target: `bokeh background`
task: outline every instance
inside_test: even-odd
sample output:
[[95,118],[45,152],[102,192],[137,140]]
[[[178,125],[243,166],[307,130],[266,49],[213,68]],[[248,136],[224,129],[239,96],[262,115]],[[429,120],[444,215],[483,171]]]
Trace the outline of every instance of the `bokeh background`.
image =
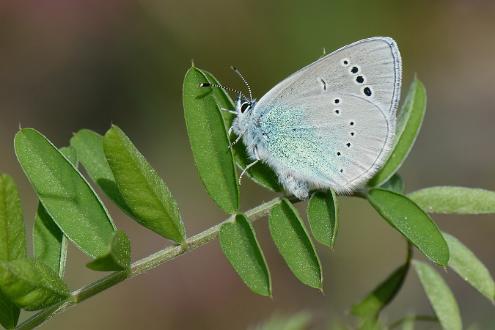
[[[19,126],[37,128],[60,146],[66,145],[73,132],[88,127],[103,134],[112,122],[122,127],[164,178],[178,201],[189,234],[196,233],[220,221],[225,217],[205,193],[194,167],[183,118],[181,99],[182,79],[192,60],[200,67],[213,72],[226,86],[241,87],[241,83],[228,68],[232,64],[238,66],[250,81],[256,95],[260,96],[288,74],[318,58],[324,48],[331,50],[361,38],[377,35],[393,36],[399,44],[404,62],[404,93],[415,72],[428,88],[428,109],[422,131],[413,151],[401,171],[409,191],[432,185],[461,185],[495,190],[495,124],[495,65],[495,2],[487,0],[427,1],[315,1],[217,0],[203,1],[181,0],[59,0],[27,1],[1,0],[0,5],[0,171],[13,175],[20,186],[29,234],[36,205],[35,197],[16,161],[12,145],[13,137]],[[257,324],[275,313],[289,314],[304,310],[315,314],[315,327],[321,330],[329,321],[349,318],[349,308],[401,263],[405,254],[404,242],[363,200],[342,198],[341,203],[341,225],[335,251],[320,249],[325,273],[325,294],[302,286],[290,273],[267,234],[266,221],[258,221],[256,228],[271,268],[274,285],[273,300],[255,296],[241,282],[222,255],[216,242],[101,294],[49,322],[45,329],[243,329]],[[461,239],[485,262],[491,271],[495,272],[494,246],[495,220],[493,216],[435,216],[440,227]],[[466,326],[475,323],[482,329],[495,329],[494,306],[453,274],[445,271],[445,276],[456,294]],[[385,309],[386,319],[394,320],[409,312],[430,313],[430,308],[415,274],[411,271],[404,288],[391,307]],[[133,243],[133,258],[138,259],[170,243],[136,225],[107,203],[118,225],[128,233]],[[102,275],[85,269],[86,257],[75,249],[70,248],[67,281],[74,289]],[[248,209],[273,195],[245,179],[242,189],[242,206]],[[425,329],[437,328],[428,324]]]

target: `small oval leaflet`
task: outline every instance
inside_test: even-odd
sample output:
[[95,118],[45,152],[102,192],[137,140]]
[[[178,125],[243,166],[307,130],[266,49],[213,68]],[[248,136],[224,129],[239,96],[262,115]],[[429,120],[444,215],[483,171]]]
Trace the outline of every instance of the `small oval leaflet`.
[[428,264],[418,261],[412,261],[417,274],[429,300],[444,330],[462,330],[462,323],[459,308],[453,294],[441,276]]
[[413,244],[426,256],[434,262],[440,265],[446,266],[449,259],[449,252],[447,244],[437,226],[429,216],[418,206],[412,201],[406,197],[398,193],[386,190],[374,188],[369,191],[367,198],[370,203],[383,218],[409,240]]
[[63,278],[65,272],[65,268],[67,252],[67,240],[62,232],[41,204],[39,204],[33,228],[33,250],[35,258],[51,268]]
[[15,136],[15,149],[18,160],[25,173],[35,190],[41,202],[50,216],[69,239],[84,252],[91,257],[97,257],[106,251],[107,243],[111,241],[115,227],[106,209],[91,187],[79,172],[59,150],[45,137],[34,129],[21,129]]
[[391,178],[379,187],[382,189],[389,190],[400,194],[404,194],[405,188],[405,184],[401,176],[396,173],[395,173]]
[[114,176],[105,156],[103,145],[103,137],[99,134],[90,130],[83,129],[74,134],[70,141],[71,146],[76,150],[79,160],[91,178],[113,202],[119,206],[123,211],[132,216],[132,214],[125,202],[116,184]]
[[3,294],[0,291],[0,325],[7,329],[13,329],[17,325],[20,313],[20,309],[13,303]]
[[382,167],[369,182],[368,185],[372,187],[379,186],[388,180],[392,175],[398,171],[410,152],[419,133],[424,117],[426,110],[426,90],[423,84],[416,77],[410,87],[405,101],[399,113],[396,130],[395,144],[392,152],[388,159]]
[[114,125],[106,133],[104,139],[104,151],[122,197],[132,213],[134,219],[147,228],[164,237],[180,243],[185,240],[185,229],[175,200],[164,182],[126,135],[119,127]]
[[[270,167],[263,163],[260,162],[247,170],[246,175],[256,183],[263,187],[276,192],[282,191],[282,188],[279,183],[276,175]],[[220,88],[213,88],[212,91],[213,96],[219,109],[228,109],[233,110],[235,106],[232,100],[226,91]],[[251,162],[251,161],[248,157],[245,147],[242,143],[236,143],[233,148],[234,158],[237,165],[241,170],[246,168]],[[222,115],[227,128],[231,127],[234,118],[232,114],[228,112],[222,111]],[[217,79],[210,73],[204,70],[200,70],[212,84],[221,85]]]
[[197,68],[191,67],[186,74],[183,85],[183,103],[185,120],[190,143],[194,158],[195,164],[203,184],[210,196],[221,209],[230,214],[235,213],[239,207],[239,190],[232,152],[229,146],[229,142],[223,119],[211,89],[199,87],[201,84],[208,81],[206,76]]
[[272,208],[269,218],[269,229],[273,240],[277,248],[294,275],[304,284],[314,288],[322,289],[322,282],[323,278],[320,261],[314,246],[303,223],[296,210],[287,199],[283,199],[281,203]]
[[495,192],[482,189],[461,187],[449,186],[439,186],[437,187],[424,188],[409,194],[410,198],[426,211],[430,213],[451,214],[491,214],[495,213]]
[[237,214],[234,221],[222,225],[219,234],[220,245],[224,254],[227,258],[232,266],[245,283],[253,292],[263,296],[271,296],[271,282],[270,275],[266,261],[251,224],[245,216],[241,214]]
[[399,267],[386,279],[359,303],[353,306],[351,311],[353,315],[357,316],[364,322],[370,322],[378,320],[379,314],[383,308],[384,308],[390,303],[400,290],[403,284],[409,268],[409,261],[406,264]]
[[57,303],[64,300],[69,297],[70,293],[66,285],[51,268],[38,261],[26,259],[20,259],[8,262],[0,261],[0,288],[5,295],[18,306],[28,311],[39,310]]
[[109,244],[107,252],[91,262],[87,264],[87,267],[93,270],[100,271],[121,271],[130,269],[131,253],[131,247],[130,242],[126,234],[122,230],[117,230],[114,235],[110,244]]
[[466,281],[487,298],[493,303],[495,296],[495,283],[489,271],[477,257],[463,244],[455,237],[444,232],[443,234],[448,244],[450,252],[449,267],[453,269],[458,275]]
[[[13,178],[3,173],[0,177],[0,261],[8,261],[26,257],[26,243],[23,214],[20,202],[18,190]],[[0,292],[0,324],[7,329],[14,328],[17,324],[20,313],[20,309],[11,302],[5,295]]]
[[12,177],[2,174],[0,177],[0,239],[0,260],[7,261],[18,259],[26,256],[26,244],[24,224],[23,214],[17,187]]
[[[58,273],[60,278],[64,277],[66,263],[68,243],[64,234],[46,211],[41,203],[39,203],[33,227],[33,251],[35,259],[42,262]],[[71,147],[59,148],[63,155],[76,167],[78,162],[75,149]]]
[[312,194],[307,207],[307,214],[311,230],[315,239],[322,244],[332,248],[334,245],[338,227],[338,212],[337,201],[335,193],[331,190],[327,192],[316,192]]

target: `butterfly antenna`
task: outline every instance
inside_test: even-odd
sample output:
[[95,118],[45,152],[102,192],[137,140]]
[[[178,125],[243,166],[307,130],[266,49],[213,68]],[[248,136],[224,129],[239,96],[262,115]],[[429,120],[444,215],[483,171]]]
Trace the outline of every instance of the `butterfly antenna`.
[[248,90],[249,95],[251,100],[253,100],[253,97],[252,92],[250,86],[247,81],[242,74],[236,67],[232,66],[231,65],[231,69],[239,76],[246,86]]
[[238,94],[243,95],[243,93],[235,89],[223,86],[222,85],[213,83],[205,82],[206,83],[201,83],[200,82],[199,87],[204,88],[209,88],[214,87],[219,88]]

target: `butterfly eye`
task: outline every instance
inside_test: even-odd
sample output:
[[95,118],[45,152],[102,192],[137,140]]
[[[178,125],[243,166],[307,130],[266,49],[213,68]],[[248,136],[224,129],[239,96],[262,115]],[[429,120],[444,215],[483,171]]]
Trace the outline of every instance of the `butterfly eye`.
[[246,102],[242,103],[240,110],[242,114],[243,113],[251,107],[251,104],[249,102]]

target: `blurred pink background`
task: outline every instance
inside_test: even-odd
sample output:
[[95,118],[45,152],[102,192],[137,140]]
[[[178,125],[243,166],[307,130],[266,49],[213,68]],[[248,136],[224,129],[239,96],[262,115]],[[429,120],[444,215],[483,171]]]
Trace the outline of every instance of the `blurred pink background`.
[[[193,58],[197,66],[210,70],[228,86],[239,87],[242,83],[228,70],[231,64],[238,66],[250,82],[256,95],[260,96],[285,76],[318,58],[325,47],[329,51],[361,38],[377,35],[391,36],[398,41],[404,61],[404,93],[415,72],[425,84],[428,92],[428,109],[422,131],[414,149],[401,171],[409,191],[432,185],[461,185],[495,190],[495,124],[495,65],[495,2],[482,0],[432,1],[263,1],[219,0],[207,1],[109,0],[23,1],[3,0],[0,4],[0,171],[13,175],[20,186],[29,235],[37,200],[15,159],[12,144],[13,137],[19,126],[37,128],[60,146],[66,145],[73,132],[85,127],[103,133],[112,122],[120,125],[164,178],[178,201],[189,235],[194,234],[226,218],[209,198],[203,188],[194,167],[182,115],[181,90],[183,76]],[[53,319],[44,329],[243,329],[258,324],[276,312],[291,314],[305,309],[315,315],[314,328],[323,329],[330,320],[349,319],[349,308],[400,264],[405,256],[405,245],[400,235],[385,224],[363,200],[341,198],[340,230],[334,252],[320,248],[325,278],[325,294],[305,287],[294,278],[275,249],[267,232],[266,220],[255,225],[272,272],[274,299],[257,297],[245,287],[222,255],[216,241],[142,276],[126,282]],[[459,238],[483,260],[491,271],[495,271],[494,247],[495,215],[482,216],[434,216],[440,227]],[[458,300],[466,327],[474,323],[481,329],[495,328],[494,306],[450,271],[442,270]],[[410,272],[403,290],[384,314],[386,320],[392,321],[410,312],[432,313],[415,273]],[[133,243],[133,258],[138,259],[166,246],[168,242],[133,223],[105,199],[118,225],[128,233]],[[67,281],[72,289],[86,284],[102,275],[85,269],[86,257],[72,247],[69,252]],[[244,209],[271,198],[272,194],[245,179],[241,194]],[[432,324],[417,326],[421,329],[438,328]]]

